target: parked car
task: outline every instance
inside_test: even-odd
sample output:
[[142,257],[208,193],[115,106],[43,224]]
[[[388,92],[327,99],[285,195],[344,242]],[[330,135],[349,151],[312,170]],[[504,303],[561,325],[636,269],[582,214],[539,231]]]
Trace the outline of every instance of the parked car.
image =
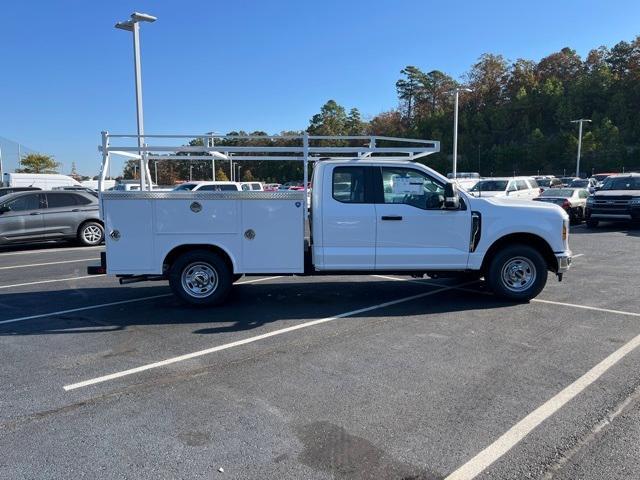
[[42,190],[38,187],[0,187],[0,197],[2,197],[9,194],[18,192],[27,191]]
[[48,191],[30,191],[13,193],[0,199],[0,245],[57,240],[76,240],[87,246],[99,245],[104,239],[104,231],[103,224],[99,216],[99,210],[98,199],[86,192]]
[[468,190],[473,196],[480,197],[505,197],[519,199],[534,199],[541,193],[538,185],[535,179],[527,177],[514,177],[510,178],[494,178],[482,179],[474,186]]
[[560,188],[564,185],[560,179],[553,177],[550,178],[536,178],[538,184],[541,189],[545,190],[549,188]]
[[580,178],[578,177],[571,176],[569,177],[560,177],[560,181],[562,182],[562,186],[567,187],[575,180],[580,180]]
[[538,201],[553,203],[563,208],[569,216],[571,223],[578,223],[585,219],[586,211],[586,203],[590,193],[584,188],[555,188],[546,190],[538,197],[533,200]]
[[199,181],[195,182],[186,182],[172,189],[173,192],[188,191],[198,191],[202,192],[211,191],[240,191],[241,187],[239,183],[226,181]]
[[97,198],[98,196],[98,192],[94,189],[89,187],[81,186],[63,186],[59,187],[54,187],[52,190],[76,191],[83,191],[89,193]]
[[601,220],[618,221],[640,220],[640,174],[635,173],[608,176],[603,182],[603,186],[587,199],[586,216],[586,223],[589,228],[596,228]]
[[[457,172],[455,178],[457,185],[467,191],[477,184],[477,183],[481,178],[479,172]],[[454,180],[453,173],[448,173],[447,178]]]
[[590,177],[595,179],[597,183],[596,184],[597,187],[602,187],[603,181],[610,176],[615,175],[617,175],[617,173],[597,173]]
[[269,183],[264,185],[264,191],[268,191],[272,192],[273,191],[277,191],[281,185],[282,184],[276,183]]
[[571,188],[583,188],[587,189],[590,193],[594,193],[596,188],[597,183],[595,179],[591,178],[587,179],[576,179],[571,182],[568,186]]

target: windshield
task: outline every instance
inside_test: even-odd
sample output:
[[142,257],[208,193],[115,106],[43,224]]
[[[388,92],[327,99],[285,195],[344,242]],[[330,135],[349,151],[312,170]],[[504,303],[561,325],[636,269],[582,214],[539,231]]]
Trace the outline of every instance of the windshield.
[[551,183],[551,179],[539,179],[541,180],[537,180],[538,185],[542,187],[549,187]]
[[601,190],[640,190],[640,176],[636,177],[610,177],[605,180],[603,186]]
[[592,177],[595,178],[599,183],[610,176],[607,174],[597,174]]
[[573,194],[574,190],[572,189],[565,189],[563,188],[559,189],[555,188],[557,189],[550,189],[543,192],[540,196],[543,197],[571,197]]
[[507,180],[483,180],[478,182],[475,186],[469,190],[473,192],[488,191],[502,191],[506,190],[508,182]]
[[173,190],[176,191],[190,191],[194,189],[196,185],[196,184],[189,183],[185,183],[174,188]]

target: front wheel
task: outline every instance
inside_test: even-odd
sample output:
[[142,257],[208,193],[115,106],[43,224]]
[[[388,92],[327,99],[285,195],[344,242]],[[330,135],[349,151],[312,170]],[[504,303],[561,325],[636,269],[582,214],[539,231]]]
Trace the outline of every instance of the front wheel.
[[224,260],[218,254],[205,250],[195,250],[181,255],[172,265],[169,272],[169,283],[174,294],[183,301],[189,304],[200,306],[211,306],[223,303],[230,291],[233,279],[232,271]]
[[487,272],[488,282],[491,289],[498,296],[515,301],[527,301],[537,296],[542,290],[546,284],[548,274],[546,261],[536,249],[525,245],[518,244],[506,247],[495,255],[491,261]]

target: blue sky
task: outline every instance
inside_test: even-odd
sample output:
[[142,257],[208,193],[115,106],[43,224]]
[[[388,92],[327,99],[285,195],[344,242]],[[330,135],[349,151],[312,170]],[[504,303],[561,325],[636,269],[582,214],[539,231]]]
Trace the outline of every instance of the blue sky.
[[503,0],[436,2],[425,0],[221,1],[37,1],[3,2],[0,18],[0,136],[21,142],[33,149],[55,155],[67,173],[73,160],[81,173],[95,174],[100,163],[96,148],[101,129],[117,133],[135,133],[135,119],[131,34],[112,28],[115,21],[127,19],[134,9],[159,16],[157,23],[142,25],[142,46],[145,122],[146,133],[197,133],[209,131],[264,130],[273,133],[288,129],[303,129],[325,101],[331,97],[348,108],[357,106],[366,117],[396,107],[395,83],[403,66],[413,64],[425,70],[440,69],[458,78],[483,52],[502,53],[507,59],[525,58],[537,60],[568,45],[584,56],[591,48],[632,39],[640,33],[640,1],[544,0],[529,1]]

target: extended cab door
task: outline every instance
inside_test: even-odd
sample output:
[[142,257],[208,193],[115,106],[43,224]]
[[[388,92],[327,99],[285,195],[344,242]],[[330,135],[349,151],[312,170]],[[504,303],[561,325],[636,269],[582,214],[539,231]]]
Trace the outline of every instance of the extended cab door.
[[344,166],[336,165],[324,169],[322,204],[322,252],[323,260],[321,268],[325,270],[373,270],[375,263],[376,233],[375,207],[373,200],[371,185],[371,167],[361,166]]
[[376,187],[377,191],[375,208],[377,227],[376,256],[376,270],[462,269],[466,269],[469,251],[471,224],[471,213],[468,205],[463,205],[457,210],[444,210],[444,184],[419,169],[404,167],[382,167],[376,170]]

